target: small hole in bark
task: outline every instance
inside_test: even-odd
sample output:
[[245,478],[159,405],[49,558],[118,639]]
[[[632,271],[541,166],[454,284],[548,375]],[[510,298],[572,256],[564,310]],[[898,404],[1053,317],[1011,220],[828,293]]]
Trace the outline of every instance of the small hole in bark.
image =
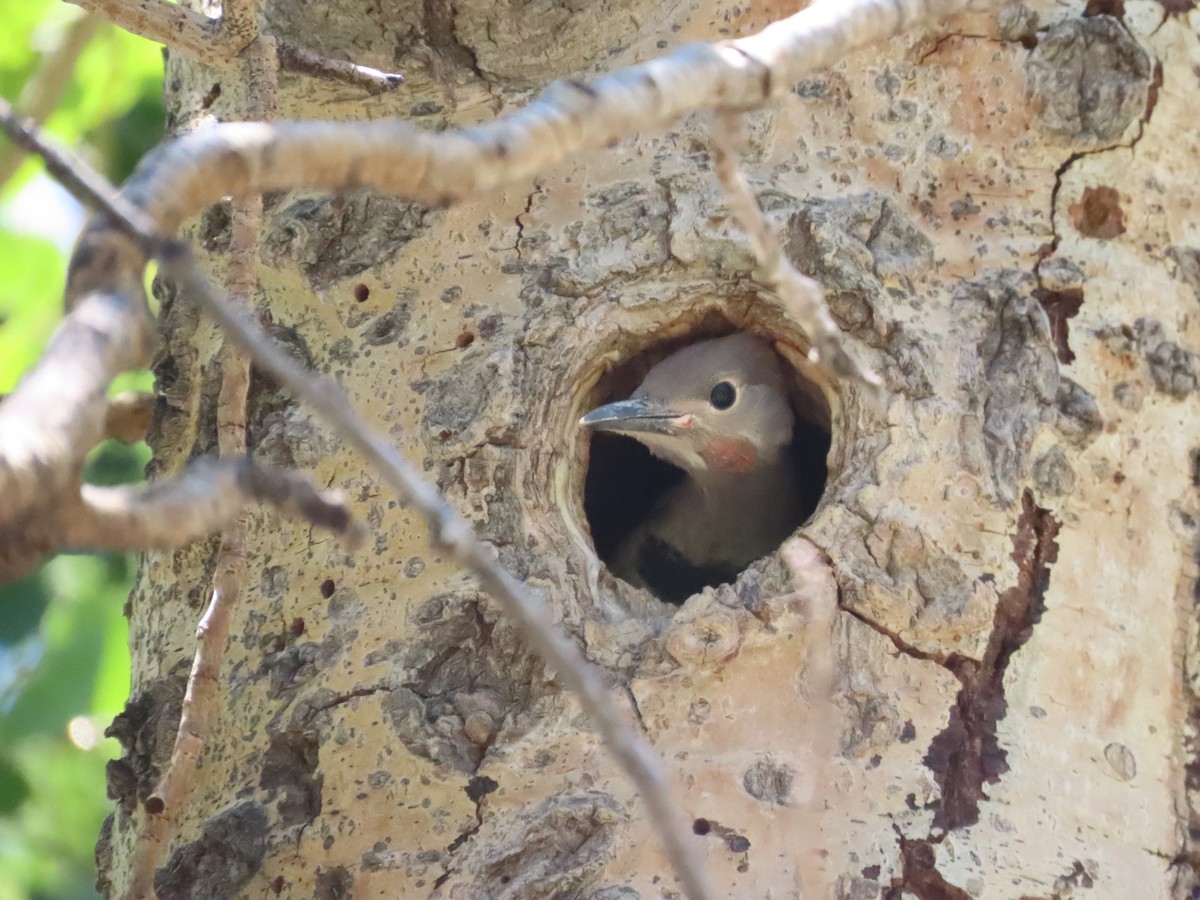
[[[816,511],[825,488],[832,416],[822,391],[778,353],[769,335],[735,332],[725,320],[713,320],[683,338],[660,341],[623,361],[601,378],[582,413],[591,414],[589,463],[583,487],[583,505],[597,554],[617,578],[648,590],[661,600],[678,605],[706,587],[732,583],[749,564],[773,551]],[[638,392],[649,375],[646,392]]]
[[456,339],[455,344],[458,349],[465,349],[471,346],[475,339],[475,335],[470,332],[462,332]]
[[707,819],[701,818],[694,819],[693,828],[693,832],[697,835],[703,836],[708,834],[711,829],[711,824]]
[[364,302],[370,297],[370,289],[366,284],[361,283],[354,285],[353,294],[355,299],[359,304]]
[[320,592],[323,598],[328,599],[332,596],[335,591],[335,584],[333,580],[327,579],[320,585]]

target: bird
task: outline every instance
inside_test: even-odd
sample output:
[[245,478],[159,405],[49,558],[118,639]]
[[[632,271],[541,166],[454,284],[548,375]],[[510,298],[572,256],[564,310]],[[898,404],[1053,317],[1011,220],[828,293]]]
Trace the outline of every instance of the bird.
[[801,523],[805,502],[791,448],[795,420],[782,361],[767,342],[748,332],[691,343],[653,366],[629,398],[597,407],[579,419],[580,426],[591,431],[611,432],[636,439],[656,456],[683,470],[685,476],[618,545],[607,564],[620,579],[648,590],[663,600],[678,604],[704,588],[732,582],[747,565],[777,548]]

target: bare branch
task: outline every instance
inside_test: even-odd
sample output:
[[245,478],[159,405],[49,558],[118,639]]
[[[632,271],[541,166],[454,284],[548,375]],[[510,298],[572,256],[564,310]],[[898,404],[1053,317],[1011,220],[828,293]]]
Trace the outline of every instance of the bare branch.
[[825,303],[823,291],[816,281],[798,272],[784,254],[778,235],[768,224],[746,179],[738,168],[736,156],[742,140],[741,113],[718,111],[715,115],[714,139],[716,174],[735,218],[747,236],[753,253],[761,271],[760,278],[769,289],[777,293],[790,315],[808,334],[812,342],[810,358],[837,378],[856,380],[874,406],[879,407],[884,384],[877,374],[861,365],[846,348],[847,338],[838,327]]
[[135,443],[144,439],[151,423],[156,397],[151,393],[127,391],[109,399],[104,422],[104,437],[114,439],[124,443]]
[[260,465],[248,459],[196,462],[180,475],[147,485],[108,487],[85,485],[80,489],[79,506],[63,519],[61,545],[79,550],[132,551],[175,548],[218,530],[235,521],[246,505],[257,502],[272,505],[285,517],[300,520],[339,533],[352,543],[362,535],[338,496],[320,494],[298,473]]
[[712,45],[688,45],[667,56],[609,74],[589,84],[569,80],[552,85],[530,106],[485,124],[454,131],[429,132],[401,119],[359,122],[226,123],[194,132],[149,154],[124,189],[122,195],[149,213],[163,232],[173,232],[186,217],[227,196],[242,196],[296,187],[333,190],[366,186],[439,206],[533,175],[584,151],[601,148],[634,133],[660,130],[684,114],[703,108],[753,109],[785,93],[804,72],[831,64],[853,50],[896,33],[922,19],[999,4],[999,0],[823,0],[753,36]]
[[122,372],[146,365],[153,336],[147,314],[118,293],[93,292],[59,325],[38,363],[0,404],[0,494],[4,499],[0,514],[0,524],[20,520],[34,506],[69,488],[77,479],[87,452],[104,437],[107,407],[106,388],[113,378]]
[[[34,71],[30,76],[16,104],[19,114],[40,125],[57,107],[73,76],[78,59],[104,21],[94,15],[82,14],[66,26],[55,45],[43,55]],[[25,158],[25,152],[15,145],[0,149],[0,189],[13,176]]]
[[[365,425],[334,385],[302,369],[229,304],[196,269],[185,245],[160,239],[153,231],[138,228],[146,217],[103,190],[101,177],[60,154],[50,154],[67,173],[64,187],[82,187],[77,198],[100,207],[113,228],[159,260],[161,274],[174,280],[198,302],[236,343],[252,355],[256,363],[316,410],[371,462],[404,500],[417,508],[427,522],[434,540],[471,572],[517,621],[532,646],[580,699],[610,748],[639,791],[687,895],[697,900],[714,897],[678,809],[671,801],[662,762],[609,695],[599,674],[556,626],[550,612],[505,571],[464,521],[378,431]],[[183,494],[197,492],[185,477],[147,487],[139,504],[130,503],[129,489],[87,488],[93,512],[80,520],[89,522],[82,537],[92,540],[96,523],[104,519],[128,529],[141,528],[147,548],[160,546],[161,530],[148,528],[149,521],[137,514],[148,502],[182,511],[187,507],[174,502]],[[264,478],[265,469],[246,468],[247,483],[238,485],[255,497],[273,502],[286,512],[296,499],[279,481]],[[112,276],[112,267],[96,267],[77,250],[75,284],[92,287]],[[0,104],[0,125],[13,129],[38,153],[43,144],[28,130],[4,121],[5,107]],[[221,503],[221,491],[203,490],[193,501],[214,507]],[[81,308],[102,294],[91,292],[79,303]],[[0,445],[0,465],[4,465],[8,446]],[[177,534],[176,544],[195,536]],[[102,246],[103,232],[96,232],[96,242]],[[221,507],[225,517],[237,512]]]
[[[215,557],[211,602],[197,629],[197,645],[170,760],[155,791],[144,806],[145,816],[131,863],[131,881],[126,897],[138,900],[155,896],[153,878],[170,838],[177,813],[187,801],[195,782],[198,760],[215,716],[219,674],[227,647],[232,613],[241,597],[247,570],[244,515],[228,524]],[[222,376],[216,411],[219,455],[226,460],[247,453],[247,398],[250,382],[250,357],[227,339],[219,351]],[[233,301],[248,309],[259,288],[256,268],[263,211],[261,195],[234,201],[231,213],[231,237],[225,283]],[[278,64],[274,39],[258,36],[242,55],[247,118],[270,119],[276,112]],[[256,27],[256,4],[251,0],[237,0],[236,9]],[[224,10],[226,19],[235,8],[227,1]]]
[[214,589],[210,603],[197,628],[198,644],[184,697],[180,723],[172,749],[168,772],[144,805],[146,816],[134,850],[130,884],[125,895],[126,900],[141,900],[154,897],[153,879],[156,861],[160,859],[171,833],[177,811],[181,809],[190,791],[193,778],[170,778],[169,772],[194,772],[212,722],[211,714],[219,688],[219,661],[228,642],[230,623],[229,609],[236,601],[240,589],[237,577],[224,577],[224,573],[214,579]]
[[[19,147],[42,158],[48,173],[80,202],[91,210],[104,213],[104,221],[93,223],[95,231],[115,229],[128,240],[135,243],[142,241],[138,249],[145,258],[168,252],[167,244],[181,248],[180,242],[158,238],[156,222],[145,211],[114,191],[106,179],[67,152],[40,138],[35,124],[21,118],[4,98],[0,96],[0,129]],[[127,270],[132,262],[139,271],[145,260],[135,254],[128,258],[120,252],[108,250],[102,259],[75,263],[81,268],[95,267],[100,270],[100,280],[108,283],[116,273]],[[86,242],[86,233],[75,251],[75,256],[88,254],[99,242]],[[140,289],[132,295],[141,296]]]
[[175,50],[182,51],[209,65],[221,66],[227,63],[232,54],[222,35],[219,20],[212,19],[178,4],[155,0],[67,0],[127,31]]
[[[184,217],[226,195],[240,197],[295,186],[330,189],[370,186],[434,204],[445,204],[538,172],[555,163],[639,131],[659,129],[685,113],[701,108],[744,109],[759,107],[786,90],[804,71],[830,64],[853,49],[906,28],[919,19],[993,4],[970,0],[824,0],[752,37],[715,45],[685,47],[670,56],[611,74],[592,83],[564,82],[553,86],[532,106],[491,123],[454,132],[430,133],[398,120],[369,123],[228,124],[196,132],[149,155],[122,194],[133,211],[104,201],[108,221],[95,222],[73,261],[70,295],[86,303],[105,290],[130,299],[140,266],[134,246],[159,259],[163,274],[176,280],[217,320],[228,336],[254,355],[256,363],[312,406],[367,457],[405,501],[419,509],[438,544],[470,571],[521,625],[530,644],[575,692],[641,795],[686,893],[693,898],[712,897],[689,835],[669,797],[662,762],[609,697],[602,680],[567,637],[555,627],[550,612],[497,563],[492,552],[475,538],[469,526],[378,432],[365,426],[335,387],[302,369],[229,306],[196,271],[184,249],[156,235],[175,230]],[[153,225],[138,228],[148,214]],[[114,229],[127,236],[114,241]]]
[[[226,651],[232,611],[239,601],[246,578],[246,560],[244,516],[238,515],[226,527],[216,555],[211,600],[197,628],[197,644],[171,757],[153,794],[146,800],[142,825],[130,865],[131,876],[126,900],[141,900],[155,896],[153,878],[172,834],[176,816],[190,795],[195,782],[197,763],[216,713],[216,698],[221,665]],[[220,351],[222,381],[217,403],[218,448],[222,458],[229,459],[246,453],[246,401],[250,378],[250,358],[227,340]],[[234,297],[246,301],[258,286],[253,262],[257,251],[257,228],[261,226],[262,202],[261,197],[235,202],[232,212],[232,237],[226,283]]]
[[397,73],[386,73],[376,69],[342,60],[326,58],[306,48],[302,48],[285,41],[279,41],[279,63],[283,70],[339,82],[366,90],[369,94],[376,95],[394,90],[404,83],[404,77]]

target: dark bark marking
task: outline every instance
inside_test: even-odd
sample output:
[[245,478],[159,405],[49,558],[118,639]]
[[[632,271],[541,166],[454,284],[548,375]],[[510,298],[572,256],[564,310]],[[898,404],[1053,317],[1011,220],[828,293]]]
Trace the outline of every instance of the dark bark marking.
[[1069,320],[1078,315],[1084,300],[1084,292],[1082,288],[1068,288],[1060,290],[1051,290],[1039,288],[1033,291],[1034,297],[1039,301],[1046,312],[1050,322],[1051,333],[1057,350],[1057,356],[1060,363],[1069,365],[1077,358],[1069,345]]
[[1082,235],[1103,240],[1110,240],[1124,234],[1126,230],[1123,217],[1120,194],[1116,189],[1108,186],[1092,187],[1088,186],[1083,189],[1079,202],[1071,205],[1068,210],[1073,225]]
[[902,868],[901,877],[893,879],[890,887],[884,896],[884,900],[898,900],[907,895],[912,895],[922,900],[972,900],[965,890],[946,881],[936,868],[936,851],[934,845],[926,840],[911,840],[900,837],[901,864]]
[[1013,539],[1012,558],[1018,568],[1017,583],[999,597],[993,628],[981,662],[957,656],[950,657],[945,663],[962,684],[946,728],[933,739],[924,761],[943,791],[935,812],[934,828],[945,830],[972,825],[979,820],[979,802],[986,799],[984,783],[996,783],[1007,770],[1007,752],[1000,747],[995,729],[1007,712],[1003,678],[1012,656],[1027,642],[1044,610],[1044,597],[1050,581],[1050,571],[1059,551],[1056,539],[1060,524],[1049,511],[1036,506],[1028,489],[1022,496],[1022,510]]
[[264,790],[268,800],[278,798],[277,809],[281,823],[287,826],[306,825],[315,820],[321,809],[323,778],[318,772],[319,741],[316,733],[286,731],[271,737],[269,746],[264,755],[259,784]]
[[233,897],[259,870],[267,849],[268,815],[262,804],[248,800],[205,821],[200,839],[176,848],[167,864],[156,872],[153,886],[160,900],[210,900],[214,898]]

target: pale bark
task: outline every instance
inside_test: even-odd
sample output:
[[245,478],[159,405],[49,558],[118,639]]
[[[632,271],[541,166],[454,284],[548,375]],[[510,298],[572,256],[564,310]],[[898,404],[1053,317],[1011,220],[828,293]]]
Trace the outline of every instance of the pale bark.
[[[705,117],[552,167],[532,184],[434,211],[372,193],[276,195],[267,202],[258,274],[278,338],[304,363],[332,375],[438,483],[514,573],[542,595],[628,701],[679,783],[722,897],[815,897],[824,881],[841,897],[976,897],[1185,896],[1192,886],[1189,785],[1196,657],[1196,367],[1200,188],[1195,177],[1200,15],[1128,0],[1123,23],[1050,1],[975,15],[850,56],[751,116],[745,170],[792,263],[820,283],[865,363],[883,374],[892,399],[881,416],[852,387],[818,379],[834,416],[830,481],[820,510],[800,533],[829,559],[798,577],[778,555],[754,566],[737,582],[670,609],[610,577],[591,550],[581,497],[588,447],[575,425],[611,366],[665,339],[734,324],[772,335],[803,370],[808,341],[778,302],[755,291],[751,248],[733,224],[715,178]],[[247,574],[194,792],[155,881],[159,896],[660,898],[676,890],[639,800],[568,695],[485,597],[435,548],[416,513],[397,507],[335,437],[257,372],[249,390],[247,443],[262,462],[293,465],[353,498],[375,541],[362,553],[261,515],[247,519]],[[767,6],[537,6],[478,3],[354,6],[278,2],[264,11],[271,32],[326,56],[405,73],[406,86],[380,98],[306,79],[281,83],[282,115],[372,118],[395,113],[429,126],[484,121],[527,100],[530,87],[652,58],[678,42],[752,33],[785,11]],[[144,802],[167,760],[214,546],[147,558],[131,608],[135,700],[116,728],[130,751],[112,774],[121,807],[103,841],[102,879],[123,891]],[[160,472],[216,447],[220,338],[185,296],[164,296],[165,351],[154,445]],[[167,92],[177,126],[238,114],[238,78],[172,59]],[[229,241],[228,217],[214,207],[192,229],[220,269]],[[831,676],[819,612],[837,595]]]

